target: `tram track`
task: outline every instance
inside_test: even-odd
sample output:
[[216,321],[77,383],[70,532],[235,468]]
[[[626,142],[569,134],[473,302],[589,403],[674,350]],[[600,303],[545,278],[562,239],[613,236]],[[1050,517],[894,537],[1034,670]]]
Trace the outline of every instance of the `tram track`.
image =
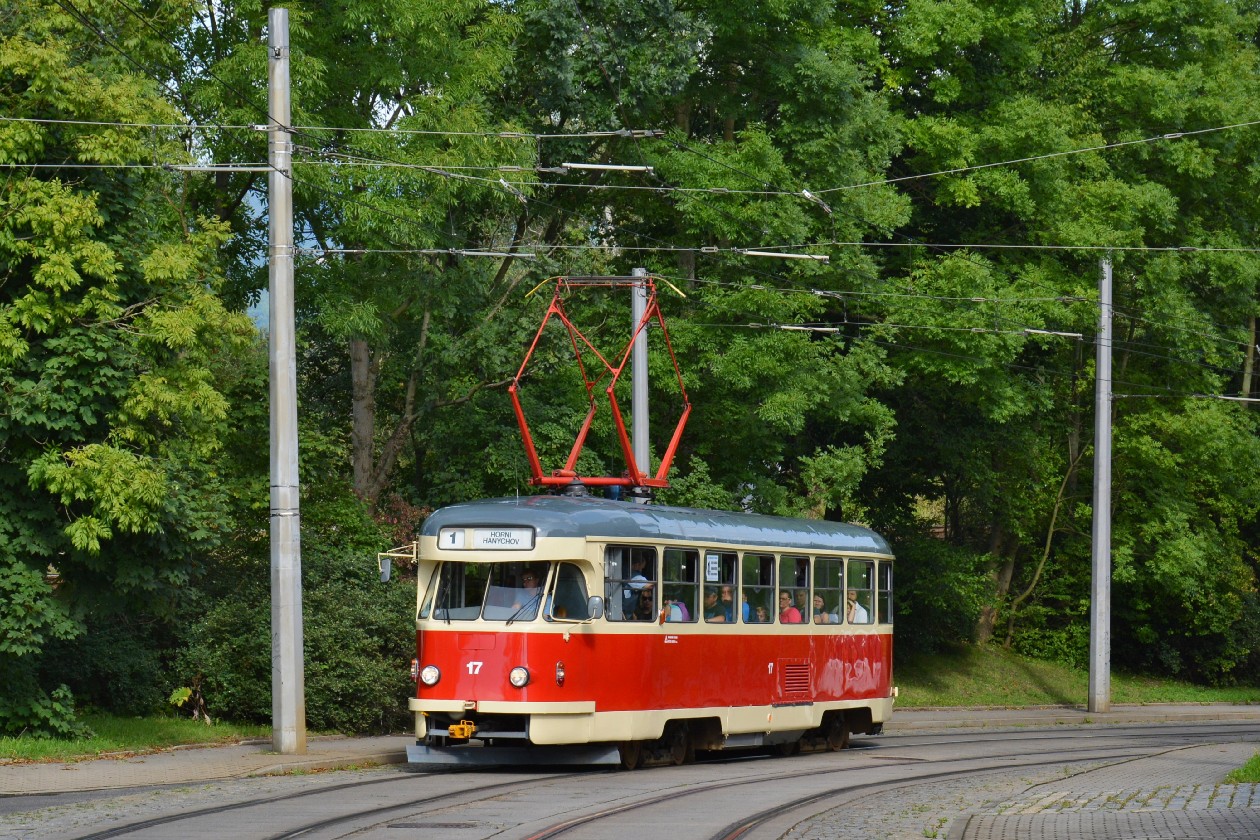
[[[1056,764],[1098,761],[1121,761],[1152,755],[1150,749],[1120,752],[1091,746],[1073,750],[1055,749],[1035,752],[1019,751],[976,758],[934,760],[931,764],[983,761],[987,763],[1015,758],[1028,759],[1005,763],[999,767],[986,766],[914,774],[913,778],[850,785],[784,801],[726,827],[711,836],[710,840],[733,840],[744,837],[788,811],[798,811],[821,802],[829,802],[822,810],[829,810],[844,801],[929,783],[1007,772],[1016,768],[1027,768]],[[569,818],[523,835],[521,840],[553,840],[603,822],[672,804],[688,798],[742,786],[774,784],[851,773],[854,768],[849,766],[820,771],[816,768],[764,775],[738,780],[723,779],[647,797]],[[269,836],[264,840],[292,840],[351,822],[359,823],[347,836],[380,828],[397,817],[371,823],[372,811],[361,811],[356,814],[310,823],[286,832]],[[882,768],[923,766],[923,759],[899,757],[881,763]],[[406,802],[381,809],[381,814],[397,812],[406,808]],[[795,822],[809,815],[803,813]]]
[[[625,773],[592,771],[525,777],[512,772],[476,773],[405,774],[321,787],[169,814],[76,836],[80,840],[171,835],[168,827],[194,834],[226,823],[218,818],[258,808],[261,815],[277,806],[334,797],[349,805],[357,791],[378,791],[376,799],[399,797],[374,807],[357,807],[319,819],[309,819],[269,835],[248,834],[263,840],[317,837],[323,840],[354,836],[386,836],[394,829],[483,830],[482,836],[519,837],[525,840],[610,835],[650,814],[660,814],[689,797],[720,801],[724,793],[755,785],[773,806],[742,816],[707,837],[711,840],[781,836],[768,827],[777,826],[791,813],[791,825],[850,802],[900,789],[1044,766],[1097,762],[1116,763],[1179,748],[1182,744],[1257,735],[1255,725],[1237,724],[1211,725],[1188,732],[1167,727],[1136,726],[1086,733],[1090,743],[1081,743],[1079,729],[1057,729],[977,733],[970,743],[1005,745],[1005,749],[971,758],[905,754],[913,751],[959,747],[958,732],[951,736],[885,736],[841,753],[854,759],[832,767],[772,768],[768,763],[784,759],[754,758],[717,753],[692,766],[702,772],[709,766],[725,776],[711,781],[702,778],[667,791],[647,791],[631,800],[600,807],[594,801],[542,826],[527,815],[530,807],[549,800],[542,791],[547,787],[588,794],[601,783],[583,784],[583,780],[615,778],[633,782],[652,782],[656,769]],[[844,783],[845,774],[896,773],[896,778]],[[393,785],[423,785],[424,796],[394,789]],[[515,826],[503,817],[505,807],[520,820]],[[789,787],[778,799],[767,790]],[[801,793],[802,782],[810,782],[816,789]],[[832,785],[840,776],[841,786],[817,789],[818,784]],[[720,767],[739,768],[738,778]],[[1031,749],[1033,741],[1042,741],[1044,749]],[[1122,736],[1139,742],[1115,743]],[[1076,740],[1077,747],[1055,743]]]
[[[416,784],[411,773],[406,776],[396,776],[335,785],[273,796],[252,799],[152,818],[82,835],[76,835],[74,840],[110,840],[177,823],[206,818],[250,808],[260,808],[312,797],[321,797],[337,793],[381,785]],[[477,801],[480,794],[498,793],[518,787],[523,788],[562,780],[566,777],[585,774],[564,774],[512,783],[492,783],[470,788],[465,787],[456,792],[443,794],[442,808],[462,803],[454,800]],[[340,820],[329,820],[277,835],[275,837],[296,837],[312,828],[334,823]],[[399,804],[397,808],[413,806],[422,799]],[[433,798],[431,792],[424,799]],[[347,819],[358,815],[347,815]]]
[[[989,774],[1008,772],[1012,769],[1115,758],[1125,760],[1150,755],[1147,751],[1128,753],[1082,756],[1064,760],[1062,749],[1043,753],[1060,757],[1050,761],[1042,758],[1005,764],[1000,767],[970,768],[918,774],[909,780],[864,783],[817,793],[791,800],[777,802],[774,806],[730,824],[711,836],[708,840],[735,840],[749,836],[751,832],[788,812],[801,810],[821,802],[830,802],[822,810],[828,810],[855,798],[852,794],[859,792],[867,796],[922,784]],[[787,781],[850,772],[850,767],[830,771],[813,770],[737,782],[723,781],[673,792],[649,799],[641,800],[562,822],[525,836],[522,840],[552,840],[604,820],[645,808],[654,807],[718,789],[726,790],[733,786]],[[921,766],[921,761],[914,759],[902,759],[882,766]],[[987,762],[1012,756],[986,756]],[[1016,755],[1027,757],[1038,754],[1021,752]],[[975,762],[973,758],[955,760]],[[1096,748],[1082,752],[1097,753]],[[933,764],[948,763],[948,759]],[[803,814],[792,822],[809,815]]]

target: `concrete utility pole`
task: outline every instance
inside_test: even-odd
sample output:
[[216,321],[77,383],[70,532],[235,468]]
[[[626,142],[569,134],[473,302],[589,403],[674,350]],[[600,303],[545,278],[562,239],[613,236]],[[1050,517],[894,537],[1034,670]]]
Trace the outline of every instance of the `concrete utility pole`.
[[1096,352],[1096,387],[1091,606],[1090,662],[1088,711],[1099,713],[1110,711],[1111,701],[1110,679],[1111,495],[1112,313],[1112,266],[1109,258],[1101,261],[1099,331]]
[[268,15],[269,73],[269,257],[270,461],[270,507],[272,630],[273,749],[280,754],[306,754],[300,538],[294,298],[294,254],[290,122],[289,31],[287,9],[271,8]]
[[[648,359],[647,326],[635,337],[631,360],[632,396],[631,416],[632,430],[632,451],[639,471],[648,476],[651,472],[648,413]],[[646,282],[632,286],[632,330],[637,329],[646,312],[648,296]],[[645,278],[649,275],[645,268],[634,268],[631,275],[637,278]],[[648,502],[648,496],[636,493],[635,501]]]

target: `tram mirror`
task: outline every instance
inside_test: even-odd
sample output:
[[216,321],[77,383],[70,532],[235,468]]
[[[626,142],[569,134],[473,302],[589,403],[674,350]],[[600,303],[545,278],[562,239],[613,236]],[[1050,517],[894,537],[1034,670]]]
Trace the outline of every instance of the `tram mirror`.
[[392,568],[392,560],[389,556],[378,555],[378,563],[380,574],[380,579],[382,583],[389,582]]
[[588,600],[588,616],[593,619],[597,619],[603,617],[603,599],[597,595],[591,595]]

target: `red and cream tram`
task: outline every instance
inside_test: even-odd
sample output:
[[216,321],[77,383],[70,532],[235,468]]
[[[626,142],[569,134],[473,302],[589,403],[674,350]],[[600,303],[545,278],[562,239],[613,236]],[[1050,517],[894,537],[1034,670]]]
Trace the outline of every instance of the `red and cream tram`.
[[698,750],[764,746],[787,754],[802,749],[841,749],[851,733],[878,733],[892,711],[892,554],[885,540],[867,528],[837,523],[641,504],[584,496],[532,496],[457,504],[437,511],[425,521],[418,546],[416,697],[410,700],[417,742],[407,753],[412,763],[465,764],[544,762],[644,764],[685,762]]

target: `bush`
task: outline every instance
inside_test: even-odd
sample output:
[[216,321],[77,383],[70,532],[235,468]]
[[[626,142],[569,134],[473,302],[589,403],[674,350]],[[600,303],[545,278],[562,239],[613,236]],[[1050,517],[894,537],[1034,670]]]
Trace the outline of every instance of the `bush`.
[[973,642],[982,607],[990,596],[986,560],[984,556],[924,535],[911,534],[895,538],[892,545],[896,556],[894,588],[896,638],[898,646],[914,651],[930,653],[959,642]]
[[[361,504],[349,496],[305,509],[302,534],[303,628],[306,722],[309,729],[352,733],[392,731],[406,722],[406,701],[413,690],[408,670],[414,653],[414,588],[405,582],[380,583],[374,554],[388,542],[368,518]],[[185,686],[201,674],[201,688],[209,713],[216,718],[265,723],[272,717],[271,672],[270,555],[265,541],[259,540],[224,558],[223,570],[234,575],[235,585],[216,593],[203,618],[198,621],[180,658],[180,673]]]
[[0,656],[0,686],[4,687],[0,695],[0,733],[41,737],[72,738],[90,734],[90,730],[76,718],[73,693],[66,685],[60,685],[51,692],[44,691],[40,686],[31,663],[6,656]]
[[119,715],[145,715],[164,709],[167,692],[162,651],[171,651],[172,643],[165,623],[116,616],[94,616],[83,634],[70,641],[56,640],[48,643],[41,661],[42,683],[46,685],[65,683],[80,705]]

